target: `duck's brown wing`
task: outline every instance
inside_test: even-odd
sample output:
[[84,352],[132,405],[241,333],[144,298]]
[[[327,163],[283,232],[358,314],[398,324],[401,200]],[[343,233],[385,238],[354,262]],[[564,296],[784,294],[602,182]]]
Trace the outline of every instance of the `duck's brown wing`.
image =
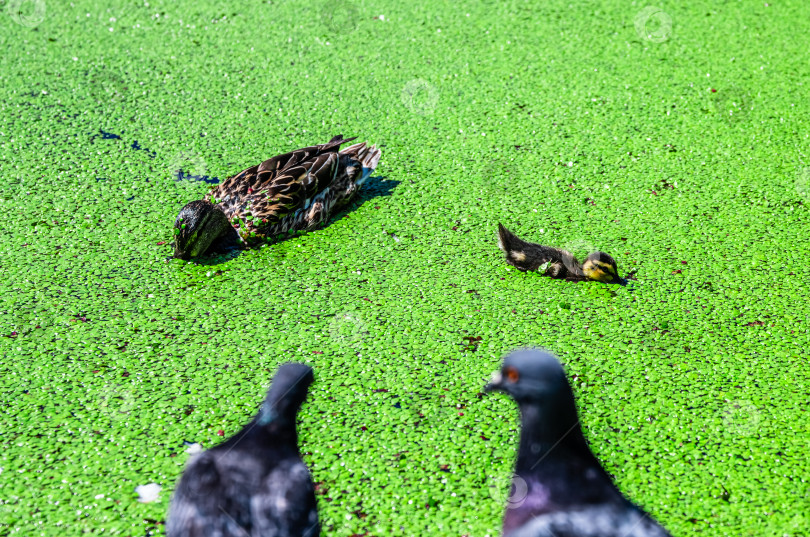
[[325,144],[303,148],[268,159],[229,178],[208,193],[204,199],[217,203],[230,219],[239,218],[251,227],[272,226],[286,216],[305,207],[319,193],[328,187],[337,178],[341,161],[339,153],[340,144],[356,139],[337,136]]

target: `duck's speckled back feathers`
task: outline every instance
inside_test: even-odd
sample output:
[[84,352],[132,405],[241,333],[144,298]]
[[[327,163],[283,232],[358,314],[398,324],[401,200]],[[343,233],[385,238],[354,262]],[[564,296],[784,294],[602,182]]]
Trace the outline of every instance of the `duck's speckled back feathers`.
[[311,368],[302,364],[284,364],[279,369],[260,411],[241,431],[224,442],[190,460],[176,488],[170,507],[166,528],[169,537],[318,537],[320,531],[313,484],[308,470],[298,452],[295,417],[313,379]]
[[355,139],[336,136],[328,143],[304,148],[274,157],[234,175],[212,189],[203,199],[214,202],[225,214],[243,238],[251,236],[267,237],[291,230],[312,229],[324,222],[335,207],[349,200],[380,160],[380,150],[360,142],[340,152],[340,145]]
[[525,241],[519,238],[499,223],[498,228],[499,247],[506,255],[506,262],[522,271],[536,271],[547,264],[543,272],[547,276],[575,281],[580,281],[586,279],[578,260],[568,251]]

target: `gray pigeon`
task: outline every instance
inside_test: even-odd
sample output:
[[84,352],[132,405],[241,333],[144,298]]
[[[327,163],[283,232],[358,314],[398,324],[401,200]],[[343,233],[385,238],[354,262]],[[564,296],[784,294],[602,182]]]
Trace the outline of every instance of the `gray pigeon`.
[[296,424],[297,412],[306,398],[309,386],[314,380],[313,369],[303,364],[287,363],[278,369],[266,398],[258,413],[241,431],[224,442],[190,460],[176,488],[168,514],[166,532],[169,537],[319,537],[320,531],[313,481],[298,451]]
[[507,537],[670,537],[669,533],[659,525],[647,514],[624,497],[589,448],[580,427],[573,393],[562,366],[556,357],[540,349],[521,349],[506,356],[501,367],[484,391],[502,391],[512,396],[519,405],[522,429],[512,489],[525,493],[525,497],[513,498],[505,514],[502,534]]

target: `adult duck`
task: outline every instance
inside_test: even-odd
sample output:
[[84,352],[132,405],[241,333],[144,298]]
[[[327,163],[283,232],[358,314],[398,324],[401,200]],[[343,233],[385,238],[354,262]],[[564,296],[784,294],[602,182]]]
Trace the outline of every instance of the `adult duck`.
[[325,223],[335,211],[351,199],[377,166],[382,152],[374,146],[359,143],[340,150],[340,146],[356,138],[346,139],[339,135],[324,144],[303,148],[268,159],[233,176],[216,186],[201,200],[192,201],[182,208],[174,224],[174,258],[188,259],[228,247],[243,246],[289,232],[314,229]]

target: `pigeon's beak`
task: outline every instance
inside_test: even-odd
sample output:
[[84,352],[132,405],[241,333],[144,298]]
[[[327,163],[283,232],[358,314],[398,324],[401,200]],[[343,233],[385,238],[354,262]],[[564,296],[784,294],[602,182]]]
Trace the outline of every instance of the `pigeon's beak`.
[[484,386],[484,393],[488,392],[497,391],[502,389],[502,375],[500,371],[495,371],[489,383]]

